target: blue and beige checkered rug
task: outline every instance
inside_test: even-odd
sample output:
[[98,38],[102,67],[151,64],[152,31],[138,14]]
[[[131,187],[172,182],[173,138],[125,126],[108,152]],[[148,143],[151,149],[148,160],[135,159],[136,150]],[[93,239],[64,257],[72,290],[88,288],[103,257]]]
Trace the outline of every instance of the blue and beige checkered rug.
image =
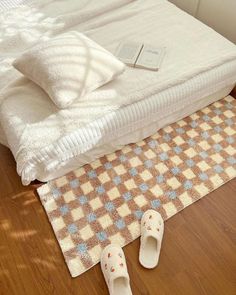
[[121,150],[101,158],[58,179],[41,186],[38,190],[40,198],[49,218],[71,274],[74,277],[81,274],[99,262],[102,249],[111,242],[124,246],[140,236],[140,222],[143,212],[150,208],[156,209],[167,219],[186,207],[236,176],[236,100],[229,96],[197,112],[190,116],[159,131],[151,137],[137,143],[128,145]]

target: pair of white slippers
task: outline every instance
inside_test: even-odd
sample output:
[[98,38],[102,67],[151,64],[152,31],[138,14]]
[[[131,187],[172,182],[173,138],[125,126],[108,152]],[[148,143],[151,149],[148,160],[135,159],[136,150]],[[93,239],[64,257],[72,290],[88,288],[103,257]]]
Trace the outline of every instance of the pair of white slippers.
[[[160,253],[161,246],[164,230],[164,224],[163,220],[161,216],[157,211],[153,210],[147,210],[143,215],[141,222],[141,237],[140,242],[139,261],[142,266],[149,269],[155,268],[158,264]],[[103,251],[101,257],[101,266],[104,277],[109,290],[110,295],[131,295],[132,293],[130,286],[130,280],[128,272],[124,253],[121,247],[114,244],[109,244]]]

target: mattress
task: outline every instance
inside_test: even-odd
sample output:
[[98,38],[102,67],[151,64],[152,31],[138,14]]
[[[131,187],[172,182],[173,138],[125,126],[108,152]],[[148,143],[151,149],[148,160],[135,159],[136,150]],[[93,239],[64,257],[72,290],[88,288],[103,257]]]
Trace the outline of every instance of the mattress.
[[41,174],[38,174],[38,180],[45,182],[62,176],[86,164],[98,159],[104,155],[108,155],[113,152],[119,150],[124,146],[130,143],[134,143],[138,142],[151,135],[152,135],[160,129],[169,125],[170,124],[190,115],[196,111],[201,109],[222,98],[227,96],[234,86],[230,85],[213,94],[196,100],[194,104],[189,104],[183,105],[182,109],[177,109],[171,113],[166,113],[167,115],[163,117],[163,113],[165,114],[165,109],[161,109],[164,111],[159,113],[160,117],[158,120],[151,120],[146,116],[145,123],[141,120],[126,126],[128,130],[133,130],[123,134],[119,137],[117,136],[111,139],[111,136],[107,137],[103,144],[94,147],[86,152],[60,163],[60,167],[57,169],[52,168],[47,171],[43,170]]
[[[25,30],[18,32],[3,40],[4,46],[10,49],[2,60],[5,70],[0,73],[0,87],[5,89],[0,93],[0,122],[6,136],[6,140],[16,160],[18,172],[25,185],[36,179],[44,181],[54,178],[110,152],[120,148],[124,144],[137,141],[153,133],[160,128],[194,112],[210,103],[227,95],[231,90],[236,81],[236,47],[220,35],[164,0],[133,1],[129,0],[97,1],[68,1],[65,8],[61,2],[45,0],[43,5],[35,10],[31,6],[8,12],[2,20],[13,31],[11,26],[13,19],[24,26],[32,26],[32,22],[28,23],[32,16],[36,17],[30,32],[30,39]],[[57,110],[48,97],[38,87],[15,71],[10,64],[18,54],[38,42],[72,29],[83,32],[110,51],[114,53],[119,42],[125,38],[149,43],[153,42],[157,45],[166,47],[166,55],[159,72],[153,72],[128,68],[120,78],[102,87],[67,110]],[[19,42],[19,46],[10,47],[15,42]],[[38,24],[37,17],[45,18]],[[54,13],[57,6],[59,16]]]

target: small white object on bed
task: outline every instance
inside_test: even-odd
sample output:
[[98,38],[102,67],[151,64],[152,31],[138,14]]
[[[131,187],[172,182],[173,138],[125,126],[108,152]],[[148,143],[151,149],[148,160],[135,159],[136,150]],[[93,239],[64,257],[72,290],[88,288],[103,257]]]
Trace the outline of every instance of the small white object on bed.
[[[61,175],[106,153],[111,152],[125,144],[142,139],[175,120],[185,116],[228,94],[236,82],[236,46],[206,26],[180,10],[165,0],[128,1],[130,0],[80,1],[68,0],[66,6],[61,3],[59,7],[60,15],[55,15],[55,8],[59,2],[51,1],[34,9],[27,7],[17,9],[0,17],[0,28],[6,28],[13,33],[9,36],[6,29],[2,29],[3,38],[0,44],[0,53],[4,55],[0,65],[0,87],[7,86],[0,94],[0,121],[17,164],[17,170],[25,185],[36,179],[45,181]],[[82,32],[113,54],[121,40],[130,39],[137,42],[152,43],[156,46],[166,48],[166,55],[159,72],[153,72],[139,69],[127,68],[125,72],[115,80],[94,91],[66,109],[58,110],[43,90],[32,82],[18,74],[10,64],[22,52],[38,43],[72,29]],[[40,22],[30,21],[40,16]],[[20,28],[14,28],[16,21]],[[8,81],[12,85],[4,85]],[[18,43],[18,47],[11,46]]]
[[115,57],[108,51],[81,33],[71,31],[39,44],[27,51],[13,62],[13,66],[23,74],[42,88],[49,96],[58,108],[66,108],[79,99],[96,89],[114,79],[124,71],[125,65]]

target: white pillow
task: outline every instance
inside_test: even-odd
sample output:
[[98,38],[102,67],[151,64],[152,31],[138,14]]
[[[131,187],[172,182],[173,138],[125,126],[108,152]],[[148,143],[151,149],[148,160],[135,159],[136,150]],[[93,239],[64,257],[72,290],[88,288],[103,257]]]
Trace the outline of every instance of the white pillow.
[[47,92],[50,97],[59,108],[65,108],[71,104],[77,99],[79,99],[99,87],[112,80],[124,71],[125,65],[109,52],[83,34],[73,31],[59,36],[37,45],[22,55],[13,62],[13,66],[31,80],[37,84]]

